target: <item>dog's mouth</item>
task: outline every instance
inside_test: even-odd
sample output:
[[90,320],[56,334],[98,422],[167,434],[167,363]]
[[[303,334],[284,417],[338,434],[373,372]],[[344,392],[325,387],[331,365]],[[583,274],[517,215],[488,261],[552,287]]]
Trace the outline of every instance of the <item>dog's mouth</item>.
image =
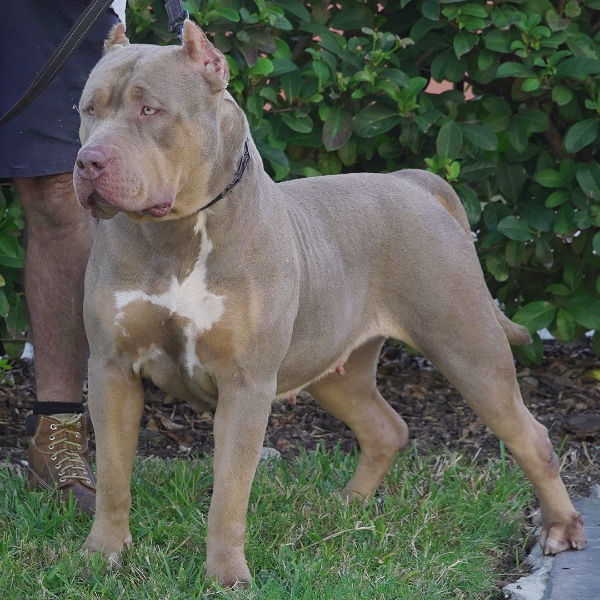
[[144,210],[149,214],[155,217],[160,218],[168,215],[171,211],[173,204],[172,202],[163,202],[150,207]]
[[[100,219],[111,219],[121,208],[117,207],[106,201],[98,191],[94,190],[88,197],[85,202],[85,206],[90,209],[93,216]],[[160,218],[164,217],[170,213],[173,207],[173,201],[158,203],[148,208],[139,211],[140,214],[147,214],[156,218]]]
[[118,209],[105,201],[101,195],[95,190],[90,195],[86,201],[86,205],[90,210],[94,218],[103,219],[111,219],[118,211]]

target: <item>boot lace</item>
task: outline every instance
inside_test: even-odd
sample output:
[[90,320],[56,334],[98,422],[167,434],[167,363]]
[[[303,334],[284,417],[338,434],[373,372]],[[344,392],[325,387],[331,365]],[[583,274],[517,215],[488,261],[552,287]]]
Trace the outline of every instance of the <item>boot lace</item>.
[[64,483],[76,479],[82,480],[89,484],[93,483],[88,475],[87,466],[81,454],[82,444],[72,439],[72,435],[77,439],[81,439],[81,431],[75,431],[74,429],[81,430],[83,414],[75,414],[71,417],[61,419],[59,423],[51,423],[50,428],[53,432],[49,437],[50,443],[48,448],[56,451],[51,455],[51,460],[55,461],[60,483]]

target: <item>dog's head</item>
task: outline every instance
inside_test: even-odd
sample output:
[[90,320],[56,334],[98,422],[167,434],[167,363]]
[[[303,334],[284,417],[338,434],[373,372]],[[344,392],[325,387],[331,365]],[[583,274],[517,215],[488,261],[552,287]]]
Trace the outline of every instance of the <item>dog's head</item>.
[[99,218],[110,218],[120,210],[135,220],[170,219],[188,215],[206,204],[223,179],[214,165],[233,164],[237,158],[238,137],[243,142],[247,125],[242,113],[226,90],[230,71],[226,59],[207,39],[203,32],[189,20],[184,23],[182,45],[164,47],[129,43],[122,24],[115,25],[105,43],[105,55],[92,71],[82,93],[79,109],[81,119],[80,134],[82,145],[74,169],[75,190],[80,204]]

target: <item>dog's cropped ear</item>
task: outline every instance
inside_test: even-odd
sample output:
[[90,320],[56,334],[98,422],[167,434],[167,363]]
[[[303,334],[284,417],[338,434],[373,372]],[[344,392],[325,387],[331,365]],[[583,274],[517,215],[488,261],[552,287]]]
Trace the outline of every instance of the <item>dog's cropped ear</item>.
[[206,80],[214,91],[218,91],[226,89],[229,77],[229,69],[227,61],[225,57],[207,38],[203,31],[190,20],[185,20],[183,27],[182,49],[186,56],[199,66],[202,77]]
[[122,23],[117,23],[110,30],[109,34],[104,43],[104,52],[105,54],[112,49],[118,48],[122,48],[124,46],[129,45],[129,41],[125,34],[125,25]]

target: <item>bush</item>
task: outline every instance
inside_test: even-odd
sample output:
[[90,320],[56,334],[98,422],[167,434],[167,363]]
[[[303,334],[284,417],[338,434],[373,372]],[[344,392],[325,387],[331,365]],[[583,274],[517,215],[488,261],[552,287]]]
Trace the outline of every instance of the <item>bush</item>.
[[[548,0],[399,0],[341,0],[334,4],[321,0],[306,3],[295,0],[189,0],[185,6],[228,58],[232,76],[229,89],[247,112],[253,136],[274,179],[355,171],[389,171],[407,167],[426,168],[445,177],[459,193],[467,211],[489,288],[508,314],[534,332],[546,326],[560,340],[571,341],[590,329],[600,330],[600,167],[596,159],[600,129],[600,0],[562,0],[555,6]],[[172,43],[175,38],[167,32],[162,0],[128,0],[128,31],[133,42]],[[530,359],[539,362],[544,349],[536,333],[534,343],[521,351]],[[447,92],[435,94],[428,87],[430,79],[446,83]],[[600,355],[600,333],[595,334],[591,345]]]
[[[477,240],[477,247],[489,288],[508,314],[534,332],[535,343],[521,351],[530,359],[539,362],[544,349],[535,331],[547,327],[559,340],[571,341],[590,329],[600,330],[600,168],[596,160],[600,129],[600,0],[562,0],[556,8],[549,0],[462,1],[458,0],[402,0],[398,2],[343,0],[337,3],[257,0],[208,1],[190,0],[185,6],[228,58],[232,76],[229,90],[246,110],[257,146],[275,179],[355,171],[387,171],[408,167],[427,168],[450,181],[461,197]],[[171,41],[160,1],[130,0],[130,28],[136,41],[165,43]],[[446,83],[447,91],[436,94],[428,90],[429,79]],[[591,343],[600,354],[600,332]]]
[[15,197],[12,189],[8,187],[1,187],[0,192],[0,335],[5,352],[11,356],[18,355],[22,347],[22,341],[12,341],[23,337],[28,328],[28,322],[23,294],[23,271],[25,252],[20,240],[20,235],[24,227],[21,205]]

